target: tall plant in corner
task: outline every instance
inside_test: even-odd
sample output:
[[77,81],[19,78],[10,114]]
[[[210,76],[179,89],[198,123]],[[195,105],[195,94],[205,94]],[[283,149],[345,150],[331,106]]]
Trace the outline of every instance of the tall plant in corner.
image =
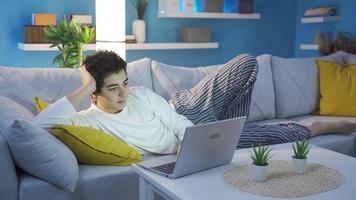
[[94,27],[89,27],[83,24],[77,23],[72,20],[69,22],[65,15],[63,19],[58,26],[52,25],[44,28],[44,31],[47,38],[47,41],[51,43],[51,47],[56,47],[59,49],[60,53],[53,59],[53,63],[59,63],[60,67],[64,67],[73,68],[80,67],[82,62],[84,58],[83,53],[85,44],[89,43],[93,40],[95,33]]
[[133,6],[136,10],[137,14],[137,20],[134,20],[132,24],[132,31],[135,38],[138,43],[142,43],[146,41],[146,32],[145,30],[146,24],[143,18],[144,18],[145,11],[148,3],[148,0],[131,0],[131,2]]

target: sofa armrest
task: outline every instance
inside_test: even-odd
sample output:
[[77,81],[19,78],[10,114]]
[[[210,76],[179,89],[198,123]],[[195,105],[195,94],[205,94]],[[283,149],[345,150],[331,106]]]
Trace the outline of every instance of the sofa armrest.
[[11,153],[9,149],[6,141],[2,135],[0,129],[0,195],[1,195],[0,199],[13,200],[17,200],[18,198],[18,181],[16,169],[14,163],[12,159]]

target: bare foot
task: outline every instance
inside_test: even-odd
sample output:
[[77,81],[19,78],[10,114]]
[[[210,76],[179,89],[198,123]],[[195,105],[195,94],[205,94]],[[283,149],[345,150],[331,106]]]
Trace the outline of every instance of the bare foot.
[[356,123],[350,122],[346,120],[341,120],[343,121],[329,122],[325,122],[317,121],[313,122],[311,126],[310,125],[310,130],[313,136],[329,133],[351,133],[356,131]]

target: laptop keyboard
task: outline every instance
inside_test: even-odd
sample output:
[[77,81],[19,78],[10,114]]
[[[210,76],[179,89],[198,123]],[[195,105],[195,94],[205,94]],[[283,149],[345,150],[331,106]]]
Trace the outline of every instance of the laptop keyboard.
[[173,173],[175,166],[176,162],[171,162],[173,163],[168,163],[163,165],[155,166],[157,167],[152,167],[152,169],[154,169],[158,171],[162,172],[166,174],[173,174]]

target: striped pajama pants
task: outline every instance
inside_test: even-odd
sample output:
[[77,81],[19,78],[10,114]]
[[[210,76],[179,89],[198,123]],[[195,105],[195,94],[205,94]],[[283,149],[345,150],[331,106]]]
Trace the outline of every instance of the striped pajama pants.
[[[172,95],[170,102],[174,105],[176,112],[185,116],[195,124],[205,123],[243,116],[248,116],[251,99],[251,95],[254,84],[256,80],[258,69],[258,65],[255,58],[247,54],[242,54],[229,61],[222,67],[218,68],[215,72],[208,75],[190,90],[183,90]],[[254,144],[269,145],[289,142],[293,141],[297,138],[302,139],[307,139],[312,136],[309,129],[301,125],[293,123],[287,124],[268,125],[246,124],[243,128],[237,148],[243,148],[250,147]]]

